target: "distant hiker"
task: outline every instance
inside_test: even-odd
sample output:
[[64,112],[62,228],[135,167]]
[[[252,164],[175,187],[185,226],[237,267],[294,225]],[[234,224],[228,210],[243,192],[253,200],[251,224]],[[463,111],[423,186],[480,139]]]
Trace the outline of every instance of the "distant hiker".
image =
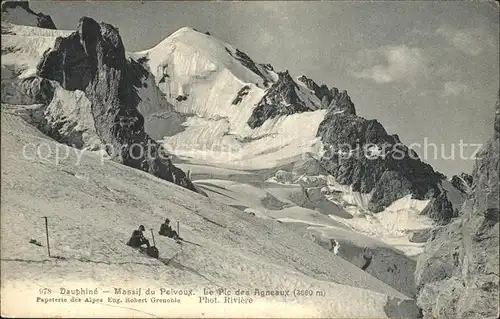
[[144,230],[145,232],[145,228],[142,224],[141,226],[140,224],[139,229],[133,231],[132,235],[127,244],[128,245],[132,247],[138,248],[145,244],[148,248],[150,247],[149,240],[144,237],[143,232]]
[[182,240],[182,238],[180,238],[178,234],[175,230],[174,231],[170,225],[169,226],[170,221],[167,217],[164,222],[165,223],[161,224],[159,234],[167,237],[172,238],[176,240]]
[[367,269],[370,264],[372,260],[373,254],[371,250],[365,247],[363,251],[363,258],[365,261],[364,265],[360,268],[363,270]]

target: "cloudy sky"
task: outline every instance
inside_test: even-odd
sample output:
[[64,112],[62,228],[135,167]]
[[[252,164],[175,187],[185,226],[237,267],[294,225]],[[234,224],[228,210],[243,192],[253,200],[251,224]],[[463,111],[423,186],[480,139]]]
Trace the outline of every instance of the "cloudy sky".
[[[473,161],[460,159],[459,143],[481,144],[491,135],[495,103],[499,87],[499,31],[498,6],[493,2],[349,2],[345,1],[329,2],[194,2],[129,1],[125,2],[32,2],[32,9],[51,15],[58,29],[74,29],[80,17],[87,16],[118,26],[127,51],[143,50],[151,47],[182,26],[190,26],[202,31],[206,31],[234,45],[258,62],[271,64],[278,70],[288,69],[292,75],[298,76],[304,74],[318,82],[348,90],[360,116],[378,119],[390,133],[398,133],[405,144],[420,143],[413,148],[422,156],[424,141],[437,144],[439,154],[442,146],[448,158],[455,146],[455,160],[444,159],[430,147],[427,161],[440,171],[448,175],[472,169]],[[476,148],[464,146],[464,157],[470,156]]]

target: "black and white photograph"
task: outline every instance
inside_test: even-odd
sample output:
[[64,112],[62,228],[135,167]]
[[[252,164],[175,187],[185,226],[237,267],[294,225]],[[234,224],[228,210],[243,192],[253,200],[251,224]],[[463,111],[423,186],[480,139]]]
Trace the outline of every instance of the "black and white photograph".
[[499,318],[499,152],[500,146],[499,1],[9,1],[1,2],[1,206],[0,223],[1,317],[6,318],[413,318]]

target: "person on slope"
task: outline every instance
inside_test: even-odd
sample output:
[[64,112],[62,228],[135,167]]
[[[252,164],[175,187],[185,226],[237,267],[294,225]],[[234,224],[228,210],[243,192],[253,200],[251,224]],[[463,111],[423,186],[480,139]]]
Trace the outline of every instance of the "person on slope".
[[365,247],[363,251],[363,258],[365,261],[364,265],[360,268],[363,270],[367,269],[371,262],[373,257],[373,253],[369,248]]
[[128,245],[132,247],[139,248],[145,244],[149,249],[150,245],[149,240],[144,237],[143,233],[145,230],[145,226],[141,225],[140,224],[139,229],[133,231],[132,235],[127,244]]
[[179,237],[178,233],[174,230],[173,230],[171,226],[169,225],[170,221],[168,218],[166,218],[164,223],[161,224],[160,228],[159,235],[168,236],[166,237],[172,238],[176,240],[181,240],[183,239]]

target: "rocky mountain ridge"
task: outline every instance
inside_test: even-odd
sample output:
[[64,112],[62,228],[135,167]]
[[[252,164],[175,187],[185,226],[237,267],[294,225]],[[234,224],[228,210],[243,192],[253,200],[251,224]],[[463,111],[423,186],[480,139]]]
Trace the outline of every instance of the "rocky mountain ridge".
[[[342,184],[353,185],[354,190],[364,193],[373,193],[368,207],[375,212],[381,211],[397,199],[411,193],[416,199],[430,199],[438,196],[441,192],[439,184],[443,180],[443,176],[435,172],[431,166],[421,161],[413,150],[401,143],[397,135],[389,135],[377,120],[367,120],[358,116],[342,112],[329,112],[318,129],[317,135],[326,147],[321,162],[334,177]],[[443,216],[439,214],[432,215],[435,220],[445,222],[449,221],[449,216]]]
[[247,122],[252,129],[261,126],[266,121],[279,116],[283,116],[305,112],[311,110],[306,107],[304,102],[298,96],[296,91],[297,85],[290,75],[288,71],[283,72],[278,72],[278,80],[267,90],[266,94],[256,106]]
[[499,312],[499,262],[498,258],[499,240],[499,195],[500,107],[497,99],[493,136],[487,143],[479,155],[473,170],[471,190],[466,201],[459,213],[459,217],[446,226],[436,229],[427,243],[424,251],[419,257],[415,274],[418,291],[418,305],[423,311],[424,318],[498,318]]
[[[355,105],[345,90],[341,92],[335,87],[329,88],[325,85],[319,85],[311,79],[302,74],[298,79],[317,99],[306,99],[300,90],[298,83],[286,72],[278,72],[278,80],[267,89],[264,96],[255,107],[247,123],[253,129],[260,127],[268,120],[278,117],[324,109],[328,110],[315,135],[320,138],[324,146],[324,153],[321,159],[322,166],[341,183],[353,186],[353,190],[365,193],[373,193],[368,208],[375,212],[380,212],[396,200],[411,193],[416,199],[428,199],[432,201],[424,213],[439,223],[446,224],[455,216],[455,212],[460,207],[453,207],[441,185],[445,177],[419,158],[415,151],[404,145],[396,134],[389,135],[381,123],[376,120],[368,120],[356,115]],[[346,154],[342,148],[347,148],[350,153]]]
[[313,81],[312,79],[308,78],[304,75],[301,75],[297,80],[305,84],[309,89],[313,91],[316,96],[321,102],[320,109],[326,109],[334,111],[345,111],[350,114],[356,115],[356,111],[351,99],[346,90],[340,92],[338,88],[334,87],[330,89],[324,84],[320,86]]
[[254,109],[248,125],[253,128],[259,127],[266,121],[276,117],[313,111],[326,108],[327,112],[315,135],[320,138],[324,146],[324,152],[320,160],[323,167],[341,183],[353,186],[353,190],[363,193],[373,193],[368,208],[375,212],[380,212],[396,200],[410,194],[421,200],[427,199],[432,200],[424,213],[439,223],[446,224],[455,216],[455,211],[460,207],[453,207],[441,185],[445,178],[442,174],[435,172],[431,166],[420,160],[417,153],[403,144],[397,135],[389,135],[381,123],[376,120],[368,120],[356,115],[355,105],[345,90],[340,93],[338,88],[333,87],[329,89],[325,84],[320,86],[304,75],[298,78],[317,98],[315,107],[307,106],[303,97],[297,93],[299,86],[287,72],[278,72],[279,78],[267,91],[265,95]]

